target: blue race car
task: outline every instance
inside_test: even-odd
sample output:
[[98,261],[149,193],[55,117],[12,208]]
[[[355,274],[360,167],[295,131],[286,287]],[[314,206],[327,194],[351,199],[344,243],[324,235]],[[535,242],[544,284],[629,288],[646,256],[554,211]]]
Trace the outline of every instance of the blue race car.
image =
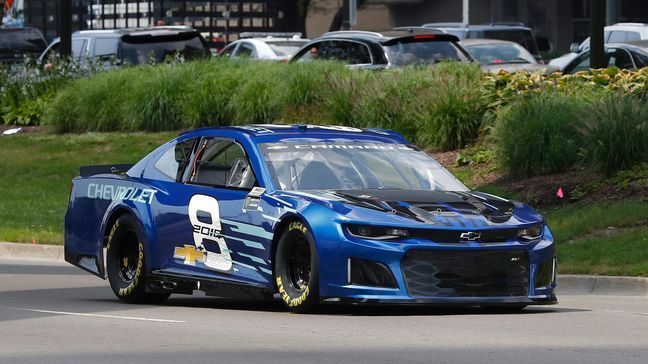
[[74,179],[65,224],[65,261],[108,280],[118,299],[134,303],[163,301],[172,293],[190,294],[195,290],[218,296],[242,295],[269,299],[276,292],[290,311],[306,312],[325,302],[435,304],[456,304],[519,309],[531,304],[555,304],[556,265],[554,237],[540,214],[524,204],[469,190],[433,159],[398,134],[387,130],[305,125],[256,125],[205,128],[187,132],[156,149],[136,164],[81,167],[81,176]]

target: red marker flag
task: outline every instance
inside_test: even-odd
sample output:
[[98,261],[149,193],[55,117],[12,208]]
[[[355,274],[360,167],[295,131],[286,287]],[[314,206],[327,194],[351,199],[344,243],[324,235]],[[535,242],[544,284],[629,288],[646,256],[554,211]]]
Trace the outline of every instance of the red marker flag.
[[562,187],[559,187],[556,193],[556,196],[561,199],[565,198],[564,197],[564,193]]

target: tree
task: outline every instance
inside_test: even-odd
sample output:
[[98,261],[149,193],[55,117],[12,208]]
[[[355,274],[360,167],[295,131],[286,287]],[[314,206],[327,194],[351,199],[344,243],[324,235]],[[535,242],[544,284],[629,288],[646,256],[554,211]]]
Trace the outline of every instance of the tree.
[[294,32],[301,32],[305,37],[306,33],[306,19],[309,9],[313,2],[317,2],[317,0],[299,0],[293,1],[287,0],[280,3],[279,8],[283,13],[283,17],[277,21],[277,27],[279,31]]
[[[329,31],[336,31],[341,29],[343,24],[344,18],[344,13],[345,9],[342,5],[337,11],[333,19],[329,28]],[[365,4],[365,0],[357,0],[357,5],[358,9],[362,8]]]
[[[306,35],[306,19],[309,12],[316,9],[321,6],[324,0],[295,0],[297,1],[284,0],[278,7],[283,13],[283,17],[278,20],[277,26],[278,30],[282,31],[291,32],[296,31],[300,32],[304,35]],[[331,31],[341,29],[344,16],[344,6],[342,6],[336,12],[330,26]],[[366,0],[357,0],[357,5],[359,9],[365,4]]]

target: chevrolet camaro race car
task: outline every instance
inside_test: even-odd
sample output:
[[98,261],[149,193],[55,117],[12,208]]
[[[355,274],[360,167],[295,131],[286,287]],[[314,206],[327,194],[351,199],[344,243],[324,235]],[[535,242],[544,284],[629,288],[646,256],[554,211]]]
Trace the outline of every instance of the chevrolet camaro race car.
[[192,294],[195,289],[216,296],[242,295],[267,299],[277,292],[289,310],[304,313],[325,302],[371,303],[454,304],[519,309],[527,305],[555,303],[556,269],[554,237],[540,214],[524,204],[469,190],[438,163],[398,134],[387,130],[305,125],[255,125],[228,127],[210,127],[187,132],[160,147],[134,165],[82,166],[80,177],[74,178],[65,223],[65,260],[104,279],[106,275],[117,298],[129,302],[161,302],[174,293]]

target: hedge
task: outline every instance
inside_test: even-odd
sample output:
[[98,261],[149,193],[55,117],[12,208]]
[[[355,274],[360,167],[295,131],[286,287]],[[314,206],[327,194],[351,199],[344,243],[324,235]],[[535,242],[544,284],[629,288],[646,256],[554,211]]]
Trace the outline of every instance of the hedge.
[[[397,131],[421,147],[448,150],[464,147],[491,131],[503,165],[511,174],[529,175],[566,170],[578,164],[589,164],[606,171],[627,166],[645,159],[645,150],[639,145],[647,145],[644,119],[648,69],[631,72],[612,68],[564,76],[517,73],[483,74],[476,64],[442,63],[435,66],[382,71],[352,70],[339,63],[317,62],[309,64],[293,64],[218,59],[183,63],[149,65],[108,71],[41,73],[20,85],[4,71],[0,75],[3,96],[11,95],[9,113],[5,101],[0,101],[4,123],[41,123],[50,125],[59,132],[112,131],[156,131],[186,129],[204,126],[258,123],[305,123],[387,128]],[[621,144],[613,138],[604,138],[605,131],[615,129],[623,136],[632,131],[633,147],[618,153]],[[617,111],[608,105],[633,104]],[[610,153],[620,157],[605,160]],[[541,134],[542,138],[534,140],[534,134]],[[594,115],[588,109],[601,110]]]

